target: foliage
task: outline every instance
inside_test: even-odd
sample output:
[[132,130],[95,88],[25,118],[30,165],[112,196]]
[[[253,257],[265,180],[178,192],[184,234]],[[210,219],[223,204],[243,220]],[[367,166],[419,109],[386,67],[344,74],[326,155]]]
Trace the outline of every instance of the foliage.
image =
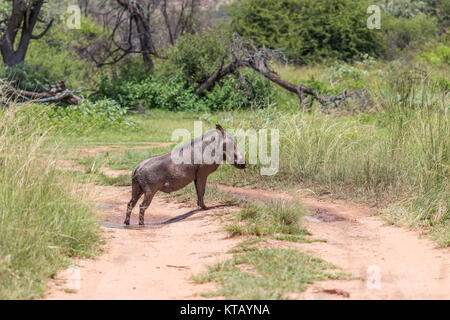
[[376,2],[380,5],[384,12],[393,17],[398,18],[412,18],[417,15],[424,14],[436,18],[441,26],[445,27],[445,24],[448,24],[449,17],[450,11],[450,0],[377,0]]
[[272,92],[271,87],[268,81],[256,75],[253,72],[247,71],[243,73],[247,79],[251,79],[252,85],[243,86],[236,75],[230,75],[223,80],[221,84],[215,86],[212,91],[201,97],[197,96],[194,92],[194,87],[187,87],[182,75],[176,75],[167,79],[160,76],[153,76],[141,81],[133,81],[116,83],[113,79],[103,78],[100,88],[100,91],[97,96],[102,97],[110,96],[116,99],[124,106],[131,109],[143,108],[146,109],[158,109],[174,111],[181,111],[204,112],[209,111],[254,108],[263,108],[270,104]]
[[[443,246],[450,244],[448,237],[450,224],[449,203],[449,138],[448,89],[442,85],[438,75],[434,75],[422,65],[408,64],[398,60],[383,71],[373,80],[372,87],[375,110],[366,114],[338,116],[325,116],[313,110],[310,114],[291,113],[272,109],[250,115],[242,114],[227,114],[215,117],[214,121],[238,128],[278,128],[280,132],[280,167],[276,176],[254,178],[261,165],[239,172],[225,168],[219,171],[217,179],[231,183],[286,187],[286,182],[290,181],[293,185],[301,183],[320,192],[331,192],[336,195],[375,200],[383,205],[393,222],[407,224],[430,230]],[[373,77],[375,73],[371,72],[363,78]],[[293,97],[298,109],[298,101]],[[230,119],[228,125],[224,119]]]
[[86,192],[74,187],[70,176],[58,171],[54,151],[50,151],[50,156],[43,156],[44,147],[48,153],[55,145],[46,143],[48,139],[46,131],[42,129],[40,122],[45,115],[37,113],[31,114],[25,110],[31,106],[18,107],[0,111],[0,299],[27,299],[43,295],[48,277],[55,275],[58,270],[69,265],[68,257],[91,256],[98,252],[99,232],[88,203]]
[[[103,100],[92,102],[88,100],[84,100],[80,105],[62,106],[55,106],[46,108],[40,105],[32,105],[24,112],[39,115],[41,118],[41,125],[45,126],[50,129],[55,129],[60,132],[71,135],[84,134],[95,131],[110,128],[121,129],[130,127],[132,124],[125,116],[127,111],[113,100]],[[42,112],[42,107],[45,112]]]
[[138,83],[144,82],[149,76],[145,68],[141,59],[137,59],[137,57],[128,57],[113,67],[103,70],[97,90],[90,98],[97,100],[100,99],[113,99],[118,102],[122,106],[134,110],[137,105],[135,101],[137,98],[132,91],[134,86]]
[[187,34],[180,38],[175,46],[169,50],[167,60],[162,67],[162,73],[166,76],[170,77],[176,75],[180,75],[180,80],[184,82],[187,86],[194,86],[202,83],[221,65],[222,61],[226,62],[225,58],[229,57],[229,45],[231,37],[227,33],[216,30],[207,30],[200,34]]
[[155,78],[148,78],[144,81],[139,83],[129,84],[130,91],[129,94],[134,105],[139,105],[145,108],[150,109],[154,108],[166,110],[177,111],[185,110],[186,111],[207,111],[206,107],[194,93],[192,88],[186,89],[184,84],[179,77],[174,77],[166,80]]
[[414,0],[377,0],[377,3],[380,5],[384,12],[391,16],[398,18],[411,18],[417,15],[425,12],[430,9],[429,4],[430,1]]
[[[109,97],[118,101],[121,105],[131,109],[143,108],[148,109],[158,109],[174,111],[183,111],[204,112],[209,111],[254,108],[263,108],[270,104],[272,92],[269,81],[249,70],[244,70],[239,74],[227,76],[209,92],[200,98],[194,92],[195,88],[202,83],[225,62],[228,55],[227,51],[228,35],[210,30],[200,35],[185,35],[180,38],[176,46],[168,51],[168,58],[161,66],[160,70],[152,76],[140,74],[139,71],[126,74],[122,71],[112,73],[103,77],[96,97],[101,98]],[[136,70],[131,67],[126,69]]]
[[194,280],[200,283],[215,281],[221,287],[218,291],[204,293],[205,296],[224,296],[228,299],[290,299],[293,293],[298,293],[306,290],[308,284],[318,281],[330,279],[348,279],[349,275],[333,270],[337,267],[320,259],[308,256],[294,249],[269,248],[261,250],[252,246],[251,249],[228,260],[209,267],[207,272],[196,276]]
[[271,48],[283,48],[290,59],[303,64],[324,59],[335,59],[348,60],[359,54],[367,54],[375,56],[383,52],[383,45],[380,31],[368,29],[366,25],[368,1],[342,0],[281,0],[240,0],[231,5],[230,11],[233,30],[245,37],[250,38],[261,44]]
[[436,35],[437,31],[437,21],[435,18],[431,18],[423,14],[419,14],[411,18],[403,18],[405,17],[397,18],[387,17],[383,20],[382,25],[385,31],[386,40],[391,50],[390,55],[393,56],[398,49],[403,49],[413,44],[420,44]]
[[102,36],[102,30],[94,23],[84,18],[82,20],[81,29],[68,29],[59,25],[53,25],[45,39],[49,38],[50,40],[44,40],[32,41],[29,46],[27,55],[23,64],[19,64],[12,68],[5,66],[0,73],[0,78],[5,78],[13,83],[17,87],[26,90],[34,91],[40,89],[36,81],[43,83],[49,82],[54,83],[61,79],[65,80],[67,87],[76,90],[84,90],[96,86],[99,80],[95,69],[93,63],[80,56],[82,46],[88,41]]
[[429,43],[425,49],[420,55],[419,58],[432,64],[438,66],[443,66],[445,65],[450,66],[450,46],[443,43]]

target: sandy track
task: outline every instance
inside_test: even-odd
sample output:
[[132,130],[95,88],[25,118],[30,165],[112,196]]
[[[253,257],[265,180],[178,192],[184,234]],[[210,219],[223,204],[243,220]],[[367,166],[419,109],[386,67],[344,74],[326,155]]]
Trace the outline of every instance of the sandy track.
[[328,242],[304,243],[294,245],[304,252],[322,258],[339,266],[345,271],[357,276],[361,280],[316,282],[300,295],[293,295],[292,298],[307,299],[319,299],[344,298],[340,295],[332,295],[323,292],[323,289],[339,289],[349,293],[351,299],[450,299],[450,248],[437,248],[433,242],[427,239],[421,239],[417,232],[407,230],[386,224],[380,217],[371,215],[371,209],[357,204],[340,201],[321,200],[309,197],[303,197],[295,199],[288,195],[260,190],[250,190],[225,186],[219,186],[223,190],[229,192],[233,195],[256,200],[260,199],[265,200],[269,199],[298,200],[309,208],[310,216],[306,217],[304,224],[313,234],[315,238],[326,238]]
[[[105,253],[92,260],[76,260],[79,270],[79,290],[66,290],[67,279],[74,276],[64,271],[51,283],[46,299],[202,299],[199,293],[215,289],[214,284],[195,284],[190,277],[204,270],[207,266],[230,257],[226,252],[241,242],[240,238],[228,238],[220,229],[224,210],[236,210],[236,208],[218,208],[206,211],[191,212],[197,208],[185,206],[157,194],[146,214],[146,228],[137,227],[137,207],[132,216],[132,227],[123,228],[124,211],[130,195],[131,187],[96,187],[96,198],[97,212],[106,240]],[[280,200],[299,201],[308,207],[310,213],[305,219],[304,224],[315,238],[325,238],[328,242],[306,243],[296,243],[273,241],[271,245],[281,247],[295,247],[304,252],[333,263],[360,279],[316,282],[301,294],[291,294],[292,299],[450,299],[450,248],[439,248],[430,240],[420,238],[417,232],[388,225],[379,217],[371,214],[371,209],[354,203],[305,197],[294,197],[288,194],[261,190],[252,190],[219,185],[220,189],[237,197],[260,201]],[[162,226],[156,224],[186,213],[193,214],[182,221]],[[325,290],[348,293],[350,297],[324,292]],[[109,175],[120,173],[108,170]]]
[[[146,214],[146,228],[137,227],[137,214],[135,209],[130,228],[123,228],[124,211],[130,194],[130,187],[107,187],[96,187],[98,212],[106,241],[105,253],[92,260],[81,259],[76,262],[79,267],[81,277],[79,290],[67,292],[66,281],[73,278],[73,273],[66,271],[59,273],[56,280],[52,281],[46,299],[202,299],[196,294],[214,289],[212,284],[197,284],[190,280],[191,276],[205,270],[206,266],[226,258],[226,252],[238,243],[240,239],[230,239],[218,229],[220,217],[219,212],[223,212],[223,208],[198,212],[183,221],[163,226],[149,226],[188,212],[194,208],[168,202],[162,196],[156,196]],[[69,289],[74,285],[71,280]]]

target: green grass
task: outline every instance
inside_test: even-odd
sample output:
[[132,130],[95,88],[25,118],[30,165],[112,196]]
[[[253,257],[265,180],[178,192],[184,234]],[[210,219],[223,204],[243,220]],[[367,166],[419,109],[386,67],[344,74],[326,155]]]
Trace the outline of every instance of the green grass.
[[[201,293],[205,297],[224,296],[228,299],[288,299],[290,293],[298,293],[304,291],[307,285],[319,280],[334,279],[349,279],[349,275],[339,272],[330,272],[330,269],[336,269],[336,267],[322,260],[308,256],[294,249],[261,248],[257,245],[263,243],[270,246],[269,240],[275,240],[291,242],[323,242],[327,240],[306,237],[312,234],[301,225],[301,218],[305,211],[301,205],[285,202],[271,202],[262,204],[234,198],[227,194],[218,190],[216,186],[208,185],[205,199],[209,202],[218,202],[232,204],[242,207],[240,211],[233,213],[231,218],[227,217],[224,229],[232,236],[245,236],[250,237],[228,252],[234,255],[230,260],[209,267],[207,272],[194,277],[195,281],[201,283],[215,281],[221,289],[213,292]],[[194,205],[197,200],[194,187],[190,185],[168,197],[174,197],[179,201]]]
[[301,226],[301,216],[305,213],[305,209],[299,205],[286,202],[273,202],[264,204],[260,204],[252,202],[246,202],[243,206],[242,210],[235,214],[236,220],[225,225],[225,229],[231,236],[240,235],[251,235],[260,236],[284,234],[287,235],[311,235],[308,231]]
[[[114,128],[107,128],[103,130],[99,130],[92,132],[85,136],[73,135],[60,135],[56,137],[59,141],[64,142],[64,146],[92,146],[92,144],[124,143],[132,146],[135,142],[171,142],[172,131],[179,128],[184,128],[193,133],[193,122],[203,119],[207,121],[207,118],[202,118],[203,115],[185,112],[173,112],[158,110],[152,110],[142,114],[132,114],[127,116],[127,119],[134,124],[132,127],[122,130],[118,130]],[[213,128],[211,123],[208,128],[204,122],[205,129]]]
[[27,117],[25,113],[20,112],[29,106],[17,107],[8,110],[0,111],[0,299],[27,299],[41,296],[44,292],[48,278],[55,275],[58,270],[69,265],[70,257],[89,257],[98,253],[99,229],[91,211],[87,190],[74,187],[72,175],[63,173],[57,169],[57,153],[42,158],[42,149],[49,146],[46,132],[39,128],[39,118]]
[[335,266],[320,259],[306,255],[294,249],[282,249],[270,248],[259,250],[249,250],[226,261],[211,266],[206,273],[195,276],[194,280],[199,283],[215,282],[221,287],[217,291],[202,293],[206,297],[223,296],[227,299],[288,299],[290,294],[303,292],[308,285],[316,281],[331,279],[349,279],[350,276],[338,271]]
[[315,108],[310,113],[303,113],[272,109],[258,112],[243,112],[239,111],[214,115],[214,121],[219,122],[228,121],[226,128],[276,128],[280,130],[280,167],[276,176],[263,176],[259,174],[260,165],[255,165],[244,171],[239,171],[223,166],[211,179],[225,184],[283,190],[302,187],[314,190],[317,194],[328,193],[335,197],[342,197],[376,204],[389,222],[421,229],[443,246],[450,246],[450,187],[449,183],[450,153],[450,131],[449,98],[431,75],[415,74],[413,65],[393,71],[384,70],[379,77],[368,81],[375,93],[376,110],[366,113],[344,112],[328,115],[322,113]]
[[100,185],[113,186],[131,186],[131,175],[127,174],[120,175],[117,177],[108,177],[102,173],[100,174],[99,174],[96,180],[96,183]]
[[109,168],[113,170],[132,170],[142,161],[147,158],[151,156],[157,155],[169,152],[175,146],[170,146],[166,147],[145,149],[128,149],[117,151],[102,151],[96,156],[78,158],[77,163],[83,165],[87,167],[97,166],[101,165],[101,166]]

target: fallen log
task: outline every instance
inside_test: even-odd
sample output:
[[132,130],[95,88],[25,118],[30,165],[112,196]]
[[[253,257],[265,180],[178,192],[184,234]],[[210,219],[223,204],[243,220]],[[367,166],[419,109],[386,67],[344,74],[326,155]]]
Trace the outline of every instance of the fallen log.
[[62,103],[66,104],[75,105],[80,104],[83,100],[83,98],[76,95],[70,90],[66,88],[65,82],[61,80],[54,85],[50,85],[50,87],[46,87],[39,83],[42,89],[47,90],[43,92],[36,92],[16,89],[9,85],[4,83],[0,85],[0,95],[7,99],[18,100],[23,100],[27,102],[46,103]]

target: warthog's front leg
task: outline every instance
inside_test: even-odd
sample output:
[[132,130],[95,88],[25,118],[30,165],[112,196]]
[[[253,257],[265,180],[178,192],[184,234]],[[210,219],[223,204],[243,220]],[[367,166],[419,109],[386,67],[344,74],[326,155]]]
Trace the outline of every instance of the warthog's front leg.
[[140,206],[139,221],[139,225],[144,225],[144,217],[146,209],[149,207],[154,195],[156,192],[157,191],[149,190],[145,192],[144,199]]
[[203,209],[205,210],[208,208],[207,207],[204,202],[204,196],[206,188],[207,176],[198,176],[195,180],[195,185],[198,198],[197,204]]

